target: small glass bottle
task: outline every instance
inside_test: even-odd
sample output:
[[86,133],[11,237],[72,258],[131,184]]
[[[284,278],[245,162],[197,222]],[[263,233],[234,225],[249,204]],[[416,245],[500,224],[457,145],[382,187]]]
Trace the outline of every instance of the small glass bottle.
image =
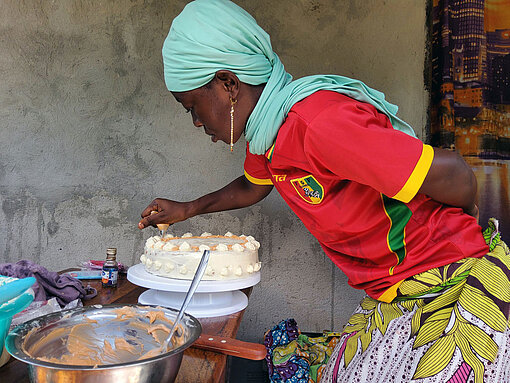
[[118,273],[118,264],[116,260],[116,256],[117,248],[108,248],[106,252],[107,257],[102,270],[102,287],[117,287]]

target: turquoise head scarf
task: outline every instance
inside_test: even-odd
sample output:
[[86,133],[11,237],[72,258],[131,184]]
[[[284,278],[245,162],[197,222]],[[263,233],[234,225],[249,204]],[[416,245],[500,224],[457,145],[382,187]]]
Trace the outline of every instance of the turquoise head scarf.
[[196,89],[210,82],[218,70],[231,70],[242,82],[252,85],[267,84],[247,122],[245,136],[250,145],[250,151],[255,154],[264,154],[273,143],[281,126],[292,106],[299,101],[319,90],[329,90],[339,92],[359,101],[369,103],[388,116],[394,128],[415,137],[413,129],[405,122],[396,116],[398,107],[386,101],[383,93],[370,88],[360,81],[336,75],[324,75],[308,76],[294,81],[272,49],[269,35],[256,23],[255,19],[240,7],[228,0],[197,0],[188,4],[173,21],[168,35],[162,48],[165,82],[169,91],[181,92]]

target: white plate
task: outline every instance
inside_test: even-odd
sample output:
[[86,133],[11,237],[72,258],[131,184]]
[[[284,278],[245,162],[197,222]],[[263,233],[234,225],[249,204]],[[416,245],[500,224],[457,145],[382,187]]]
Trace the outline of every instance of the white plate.
[[[173,279],[165,277],[157,276],[146,271],[144,265],[140,263],[129,268],[127,274],[127,279],[134,284],[140,286],[151,289],[175,292],[188,292],[192,280]],[[201,280],[198,286],[196,292],[219,292],[239,290],[256,285],[260,280],[260,271],[246,278],[230,280],[213,281],[207,280]]]
[[[245,294],[238,290],[236,291],[206,293],[195,293],[186,310],[187,313],[197,318],[205,318],[229,315],[240,311],[246,308],[248,304],[248,299]],[[140,295],[138,300],[139,304],[161,306],[179,310],[185,298],[186,293],[180,292],[172,292],[150,289]]]

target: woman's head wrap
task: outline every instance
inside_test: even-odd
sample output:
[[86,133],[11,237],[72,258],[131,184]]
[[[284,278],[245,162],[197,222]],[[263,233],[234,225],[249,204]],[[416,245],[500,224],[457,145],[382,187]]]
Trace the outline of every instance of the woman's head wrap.
[[166,87],[171,91],[180,92],[196,89],[210,82],[218,70],[231,70],[242,82],[252,85],[266,84],[263,92],[249,118],[246,126],[245,135],[250,145],[250,151],[255,154],[264,154],[273,143],[280,127],[292,105],[318,90],[333,90],[360,101],[370,103],[390,118],[394,128],[415,137],[414,132],[410,126],[396,116],[398,108],[384,100],[384,94],[368,87],[360,81],[340,76],[328,75],[308,76],[294,81],[272,49],[269,35],[256,23],[255,19],[240,7],[228,0],[195,0],[187,5],[173,21],[162,49]]
[[259,85],[267,82],[271,74],[276,55],[272,49],[269,36],[263,29],[259,27],[254,18],[241,8],[230,1],[222,0],[197,0],[188,4],[184,9],[173,21],[168,36],[165,41],[162,50],[166,85],[169,90],[178,92],[196,89],[210,82],[218,70],[227,69],[235,73],[242,82],[253,85]]

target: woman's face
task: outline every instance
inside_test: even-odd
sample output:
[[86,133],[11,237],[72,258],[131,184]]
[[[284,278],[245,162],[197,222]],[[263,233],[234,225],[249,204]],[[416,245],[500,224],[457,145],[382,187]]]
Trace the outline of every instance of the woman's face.
[[210,83],[197,89],[184,92],[172,92],[173,96],[185,109],[191,115],[193,123],[196,127],[203,128],[206,134],[208,134],[213,142],[222,141],[230,145],[231,137],[231,119],[230,115],[231,105],[231,99],[235,100],[234,109],[234,129],[233,142],[235,143],[241,136],[244,131],[249,115],[255,106],[263,87],[254,87],[240,82],[237,77],[232,72],[226,71],[219,71]]
[[220,140],[230,144],[230,104],[228,94],[225,101],[225,96],[218,91],[213,83],[212,83],[197,89],[184,92],[172,92],[177,101],[182,104],[187,113],[191,114],[193,124],[197,127],[202,127],[205,133],[211,136],[211,141],[216,142]]

